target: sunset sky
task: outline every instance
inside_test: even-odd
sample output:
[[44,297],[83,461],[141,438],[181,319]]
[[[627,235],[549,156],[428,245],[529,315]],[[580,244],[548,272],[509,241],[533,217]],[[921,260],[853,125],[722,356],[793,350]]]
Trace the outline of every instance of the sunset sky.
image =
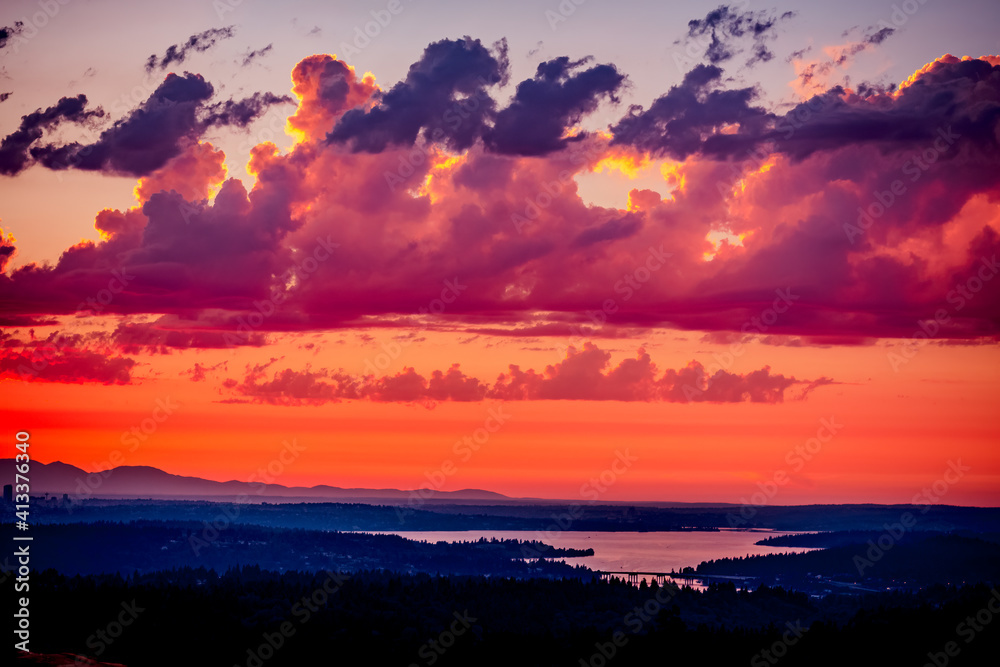
[[1000,7],[992,0],[713,5],[693,2],[289,2],[182,0],[176,3],[15,2],[0,7],[0,411],[6,434],[29,430],[34,459],[94,469],[147,464],[176,474],[245,481],[294,442],[302,450],[273,477],[276,484],[382,488],[488,489],[513,496],[590,500],[591,480],[604,478],[598,499],[741,503],[780,477],[768,504],[884,502],[1000,506],[1000,42]]

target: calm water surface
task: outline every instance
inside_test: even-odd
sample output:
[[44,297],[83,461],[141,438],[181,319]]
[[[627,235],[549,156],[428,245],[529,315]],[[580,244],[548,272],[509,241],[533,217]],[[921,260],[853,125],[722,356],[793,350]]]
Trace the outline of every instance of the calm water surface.
[[452,542],[477,540],[481,537],[503,539],[540,540],[557,548],[594,548],[595,556],[566,559],[572,564],[580,564],[596,570],[661,572],[678,571],[685,567],[695,567],[703,561],[728,557],[809,551],[811,549],[758,546],[753,543],[772,535],[797,534],[796,531],[743,531],[722,528],[719,532],[708,531],[686,532],[581,532],[571,531],[549,534],[539,531],[388,531],[412,540],[435,542],[441,541]]

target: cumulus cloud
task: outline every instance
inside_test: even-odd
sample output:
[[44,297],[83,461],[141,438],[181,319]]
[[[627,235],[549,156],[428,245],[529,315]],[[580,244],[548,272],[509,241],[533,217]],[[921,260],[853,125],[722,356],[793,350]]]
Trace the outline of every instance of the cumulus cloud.
[[29,154],[32,144],[41,139],[46,131],[54,129],[64,122],[84,124],[106,116],[102,108],[87,110],[88,101],[86,96],[81,94],[74,97],[63,97],[54,105],[23,116],[17,130],[0,140],[0,174],[11,175],[18,173],[31,163],[33,156]]
[[512,365],[492,385],[467,375],[455,363],[446,371],[433,371],[428,379],[409,367],[393,375],[354,377],[341,372],[284,369],[269,375],[266,369],[276,361],[248,367],[243,381],[227,380],[224,386],[251,400],[282,405],[313,405],[349,399],[423,404],[429,408],[442,401],[466,402],[493,399],[505,401],[550,400],[703,402],[726,403],[750,402],[775,404],[784,401],[786,388],[805,384],[801,399],[816,388],[834,382],[826,377],[811,381],[771,373],[768,367],[742,375],[720,369],[710,373],[697,360],[678,370],[669,369],[661,374],[645,350],[640,348],[634,359],[624,359],[616,366],[610,367],[610,353],[586,342],[581,350],[570,346],[565,359],[540,371]]
[[369,109],[353,109],[344,114],[328,137],[331,141],[349,144],[354,151],[381,152],[389,146],[411,146],[421,134],[429,141],[442,143],[454,150],[466,150],[481,135],[495,112],[495,102],[485,90],[506,80],[508,67],[505,43],[498,43],[491,51],[478,40],[467,39],[442,40],[428,46],[421,59],[411,66],[405,79],[377,98],[377,105]]
[[69,383],[130,384],[132,379],[132,372],[136,364],[133,359],[101,350],[86,349],[86,337],[76,334],[54,333],[43,339],[32,337],[26,340],[16,338],[11,335],[0,332],[0,378],[9,378],[30,381]]
[[273,358],[270,363],[248,366],[242,383],[229,378],[223,386],[255,401],[277,405],[317,405],[346,398],[358,398],[354,391],[355,380],[343,375],[332,375],[325,371],[314,372],[307,368],[301,371],[286,369],[276,372],[270,380],[265,370],[275,362]]
[[732,151],[732,134],[723,134],[722,129],[731,126],[738,126],[741,134],[757,136],[763,132],[772,115],[754,103],[758,93],[752,88],[726,90],[717,88],[722,78],[722,69],[713,65],[698,65],[686,74],[681,84],[673,87],[645,110],[637,106],[630,107],[628,114],[612,128],[615,143],[633,146],[645,152],[668,155],[682,160],[693,154],[704,153],[714,156],[727,157]]
[[493,128],[487,132],[486,141],[491,150],[501,153],[520,155],[542,155],[564,148],[569,140],[564,137],[567,130],[580,122],[584,114],[594,111],[603,98],[617,102],[616,94],[625,82],[625,77],[614,65],[604,64],[580,70],[590,59],[585,59],[574,62],[564,56],[539,64],[534,78],[518,83],[515,95],[510,105],[497,114]]
[[245,127],[273,105],[291,101],[288,97],[259,93],[239,101],[230,100],[213,104],[208,103],[214,94],[214,87],[200,75],[186,72],[182,75],[168,74],[164,80],[140,106],[102,132],[96,142],[84,146],[76,142],[59,146],[48,143],[31,149],[31,157],[50,169],[79,169],[142,176],[162,167],[171,159],[196,142],[207,129],[226,125]]
[[[895,88],[832,88],[783,114],[764,105],[753,88],[729,88],[718,65],[700,64],[646,109],[633,108],[608,132],[578,132],[570,126],[594,101],[609,102],[619,78],[610,69],[593,81],[580,77],[603,66],[563,59],[547,60],[527,87],[545,94],[514,98],[506,108],[470,97],[495,88],[506,74],[504,50],[467,39],[432,43],[402,81],[385,91],[333,55],[310,55],[293,68],[292,93],[299,104],[287,122],[296,142],[286,151],[264,142],[249,151],[250,188],[226,176],[221,152],[199,139],[213,100],[200,76],[174,76],[135,113],[105,131],[92,158],[112,171],[143,172],[134,208],[96,213],[101,241],[74,244],[52,265],[29,264],[0,275],[0,295],[10,319],[69,315],[107,288],[114,270],[130,276],[128,286],[102,307],[102,314],[161,314],[199,321],[181,330],[236,331],[253,317],[253,332],[316,331],[348,327],[442,328],[511,336],[610,336],[663,326],[818,343],[911,335],[941,307],[950,315],[934,335],[968,341],[1000,335],[1000,280],[988,280],[1000,249],[997,157],[1000,116],[1000,59],[941,57]],[[621,208],[587,203],[576,180],[599,169],[660,170],[663,186],[623,193]],[[546,108],[556,120],[522,145],[552,148],[548,152],[502,151],[488,140],[505,112],[527,120]],[[463,108],[472,122],[434,137],[438,117]],[[157,138],[141,130],[161,115],[172,130]],[[385,396],[419,385],[408,375],[384,386]],[[768,395],[764,389],[719,377],[749,396]],[[511,391],[529,391],[540,379],[526,375]],[[131,132],[144,151],[129,154]],[[2,254],[11,257],[15,243],[7,241]]]
[[365,104],[378,89],[371,78],[359,78],[352,67],[343,61],[326,54],[309,56],[300,61],[292,70],[293,93],[298,100],[298,107],[288,120],[289,127],[302,136],[314,139],[326,136],[345,112]]

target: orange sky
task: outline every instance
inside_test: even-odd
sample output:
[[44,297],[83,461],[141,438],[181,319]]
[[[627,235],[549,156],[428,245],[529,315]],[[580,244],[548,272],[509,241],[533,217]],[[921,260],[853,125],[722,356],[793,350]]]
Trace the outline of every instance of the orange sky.
[[[484,488],[519,497],[581,498],[581,487],[611,466],[618,452],[627,451],[637,461],[600,495],[600,499],[741,502],[781,470],[791,477],[770,503],[855,502],[908,502],[958,460],[972,469],[939,502],[991,506],[1000,503],[1000,440],[995,393],[1000,352],[994,347],[926,346],[896,374],[887,361],[892,342],[862,347],[798,348],[753,345],[733,366],[734,372],[759,366],[765,358],[776,371],[805,378],[834,367],[839,384],[818,388],[807,398],[773,405],[590,401],[443,402],[430,409],[421,405],[349,400],[312,407],[219,403],[232,395],[210,380],[228,375],[211,373],[205,383],[175,378],[197,360],[206,365],[228,358],[230,370],[260,355],[223,351],[140,357],[140,379],[127,387],[4,381],[4,424],[31,431],[34,456],[41,461],[60,460],[90,470],[103,469],[117,450],[125,465],[153,465],[177,474],[243,480],[273,461],[291,439],[306,450],[273,480],[284,485],[460,489]],[[411,345],[388,372],[410,364],[425,372],[457,360],[470,372],[489,378],[515,359],[525,367],[555,361],[555,352],[532,352],[516,340],[499,340],[464,357],[451,357],[465,347],[447,343],[455,337],[438,334],[434,343]],[[643,341],[663,367],[726,352],[724,346],[697,342],[697,332],[660,331]],[[328,344],[312,360],[359,371],[388,335],[363,344]],[[475,434],[498,404],[509,419],[474,452],[454,449],[455,443]],[[818,433],[825,418],[844,426],[814,454],[794,453]],[[639,342],[613,340],[616,349],[612,362],[630,355]],[[159,401],[178,407],[160,423],[150,421]],[[433,480],[449,459],[456,467],[440,487]],[[136,447],[122,435],[135,426],[147,437]],[[359,331],[326,336],[332,340],[358,340]]]
[[[0,412],[9,432],[30,431],[34,458],[99,470],[119,462],[219,480],[243,480],[274,463],[288,441],[305,449],[272,480],[280,484],[490,490],[517,497],[740,503],[787,474],[769,504],[911,502],[959,462],[969,470],[930,502],[1000,506],[1000,279],[1000,167],[993,149],[1000,57],[957,52],[966,45],[928,19],[947,10],[928,5],[926,24],[885,32],[876,16],[832,29],[832,8],[802,10],[808,31],[792,36],[790,13],[759,24],[765,34],[734,41],[722,61],[683,42],[689,16],[669,18],[692,58],[683,63],[635,44],[602,44],[578,35],[604,32],[599,9],[551,42],[443,37],[431,20],[390,50],[335,56],[335,42],[305,46],[298,32],[252,59],[230,29],[207,29],[174,46],[128,43],[133,71],[122,54],[67,81],[29,51],[70,30],[58,25],[29,42],[14,34],[0,78],[0,218]],[[247,7],[248,39],[270,39],[273,22]],[[975,17],[960,17],[983,49],[996,43]],[[908,345],[921,326],[934,340],[914,350]],[[35,373],[22,372],[31,355],[51,356]],[[741,19],[763,22],[770,9]]]

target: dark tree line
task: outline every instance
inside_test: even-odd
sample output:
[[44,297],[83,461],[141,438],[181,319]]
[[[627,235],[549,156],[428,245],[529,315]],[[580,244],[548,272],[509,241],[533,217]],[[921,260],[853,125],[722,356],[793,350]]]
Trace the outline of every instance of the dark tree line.
[[[266,665],[343,664],[400,665],[557,665],[603,664],[593,656],[614,652],[613,665],[742,664],[757,660],[789,635],[789,622],[801,628],[799,640],[784,649],[781,665],[854,665],[925,664],[928,652],[940,651],[948,641],[960,641],[961,653],[949,665],[988,665],[1000,647],[1000,635],[993,627],[965,642],[955,625],[984,608],[992,593],[987,586],[936,587],[917,593],[890,593],[859,597],[829,596],[821,601],[773,587],[741,592],[729,583],[710,587],[705,593],[582,579],[559,580],[417,575],[364,571],[346,574],[290,571],[278,574],[251,565],[219,572],[203,568],[186,568],[147,573],[70,577],[51,571],[33,574],[32,607],[35,651],[80,653],[135,667],[167,665],[248,665],[265,645]],[[133,622],[108,643],[97,634],[122,615],[123,604],[139,609]]]

